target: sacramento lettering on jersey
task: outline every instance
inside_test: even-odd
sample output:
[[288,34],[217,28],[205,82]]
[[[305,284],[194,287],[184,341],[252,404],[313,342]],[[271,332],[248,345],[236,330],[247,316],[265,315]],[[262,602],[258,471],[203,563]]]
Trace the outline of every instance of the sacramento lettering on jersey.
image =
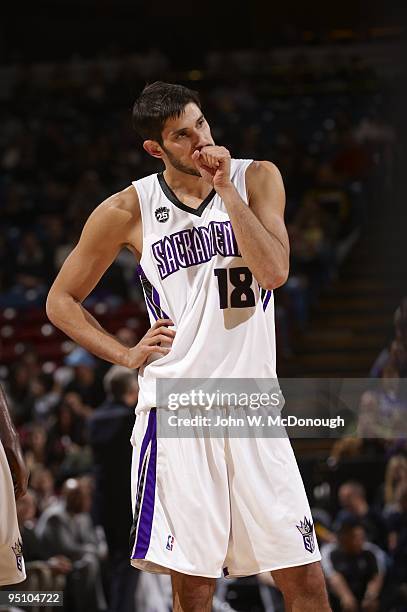
[[152,251],[162,280],[182,268],[187,268],[199,264],[207,262],[218,254],[225,257],[230,256],[241,256],[237,244],[230,221],[220,222],[211,221],[208,226],[195,227],[177,232],[163,238],[152,245]]

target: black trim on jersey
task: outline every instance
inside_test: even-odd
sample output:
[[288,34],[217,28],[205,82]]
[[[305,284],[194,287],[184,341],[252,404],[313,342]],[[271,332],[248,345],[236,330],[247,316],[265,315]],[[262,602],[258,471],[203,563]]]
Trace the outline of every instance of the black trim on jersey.
[[184,211],[198,216],[202,216],[203,212],[216,194],[216,190],[212,188],[212,190],[208,195],[201,203],[197,209],[188,206],[181,202],[166,182],[162,172],[157,174],[158,181],[166,197],[176,206],[180,209]]
[[[154,301],[153,292],[153,288],[150,282],[145,275],[143,270],[141,268],[141,272],[139,272],[140,281],[143,289],[145,293],[146,301],[149,300],[151,305],[151,308],[155,310],[156,315],[156,319],[163,318],[163,312],[159,306]],[[149,304],[146,303],[147,309]]]

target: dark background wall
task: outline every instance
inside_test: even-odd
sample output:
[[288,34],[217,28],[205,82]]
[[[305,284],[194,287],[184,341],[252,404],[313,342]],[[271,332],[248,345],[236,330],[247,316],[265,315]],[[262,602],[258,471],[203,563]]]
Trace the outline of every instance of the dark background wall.
[[377,2],[360,1],[326,2],[322,0],[307,2],[292,0],[281,2],[261,0],[250,0],[243,2],[196,2],[181,0],[176,2],[139,0],[104,0],[97,2],[93,0],[43,0],[34,3],[15,1],[3,8],[0,29],[0,63],[19,58],[25,60],[66,58],[76,53],[92,56],[113,47],[123,50],[144,50],[149,47],[159,47],[179,62],[189,66],[200,59],[208,48],[233,48],[268,47],[283,43],[292,44],[308,40],[316,43],[329,40],[348,40],[357,35],[368,40],[374,29],[378,36],[389,28],[402,32],[404,24],[405,3],[401,1]]

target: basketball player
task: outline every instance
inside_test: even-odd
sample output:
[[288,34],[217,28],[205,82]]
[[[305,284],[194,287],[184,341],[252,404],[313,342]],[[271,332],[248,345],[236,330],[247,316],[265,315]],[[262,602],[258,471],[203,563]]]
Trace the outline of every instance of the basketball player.
[[[155,382],[159,378],[276,378],[273,289],[286,282],[289,264],[289,245],[283,218],[285,199],[281,174],[271,162],[232,159],[227,148],[215,145],[197,94],[183,86],[156,82],[145,88],[134,105],[133,120],[146,152],[164,163],[165,171],[142,178],[100,204],[88,219],[78,244],[67,258],[49,293],[46,310],[51,321],[69,336],[100,358],[131,368],[139,368],[140,393],[133,436],[132,497],[134,520],[131,536],[131,564],[146,571],[171,573],[175,611],[210,611],[215,579],[222,574],[233,577],[271,571],[285,598],[287,610],[295,612],[326,612],[329,608],[309,506],[289,439],[156,438]],[[102,328],[82,304],[123,247],[131,250],[140,263],[138,267],[152,326],[136,346],[128,348]]]
[[17,519],[15,500],[23,496],[27,492],[28,474],[24,462],[17,434],[13,426],[9,413],[6,398],[3,390],[0,384],[0,586],[15,584],[23,581],[26,577],[24,561],[22,554],[22,544]]

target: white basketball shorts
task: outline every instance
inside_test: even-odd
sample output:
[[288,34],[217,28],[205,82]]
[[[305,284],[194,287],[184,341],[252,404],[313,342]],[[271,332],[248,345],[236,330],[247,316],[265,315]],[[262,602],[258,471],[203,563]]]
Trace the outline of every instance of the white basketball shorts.
[[172,570],[191,575],[215,578],[220,576],[239,577],[316,562],[321,559],[316,539],[308,501],[289,438],[157,438],[156,408],[137,416],[131,440],[133,445],[132,486],[133,523],[130,540],[132,565],[143,570],[159,573],[168,573]]
[[0,586],[15,584],[23,581],[26,577],[24,561],[22,554],[22,542],[17,520],[16,508],[13,483],[9,467],[3,446],[0,441]]

